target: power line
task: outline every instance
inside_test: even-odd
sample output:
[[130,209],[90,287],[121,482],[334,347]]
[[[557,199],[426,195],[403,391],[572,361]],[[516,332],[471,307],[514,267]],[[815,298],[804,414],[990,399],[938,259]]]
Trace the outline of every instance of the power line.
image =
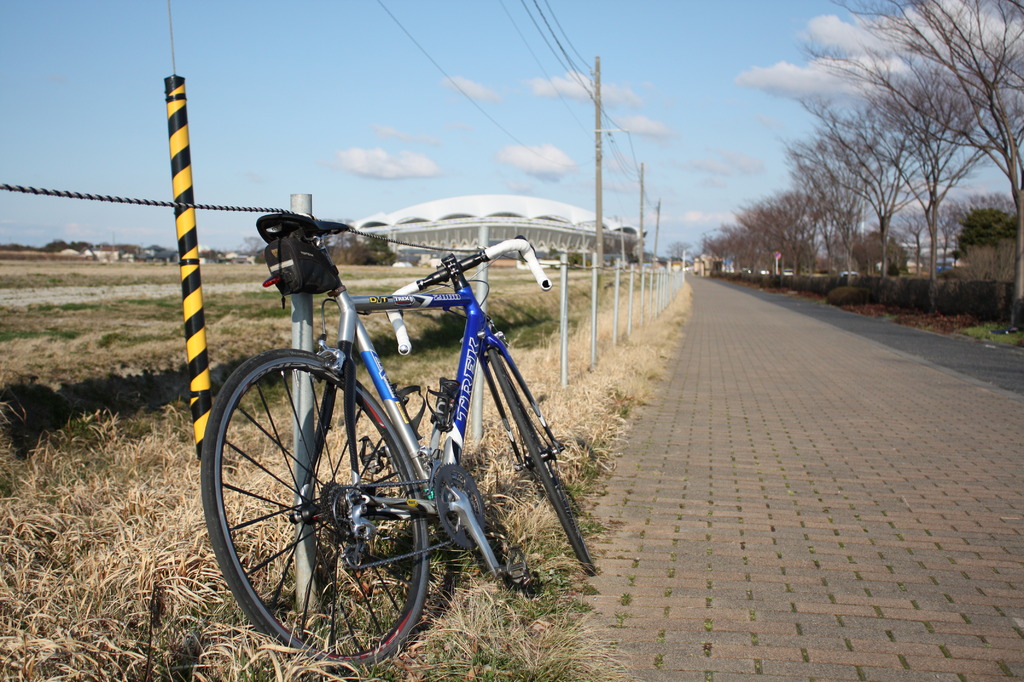
[[[503,0],[499,0],[499,3],[537,65],[549,82],[553,80],[546,70],[520,29],[518,25],[506,7]],[[563,104],[584,133],[589,135],[590,133],[575,114],[562,92],[556,88],[556,93]]]
[[585,81],[580,77],[585,71],[574,64],[563,49],[557,50],[552,46],[547,33],[543,30],[524,0],[519,0],[536,29],[556,59],[566,70],[568,76],[577,82],[584,90],[592,100],[595,98],[594,92],[590,82]]
[[482,114],[494,125],[516,143],[547,162],[564,167],[577,167],[575,162],[568,164],[545,156],[532,147],[527,145],[509,131],[492,116],[462,88],[416,39],[411,33],[386,6],[382,0],[376,0],[380,6],[421,52],[460,94],[461,94]]
[[555,15],[548,0],[545,0],[545,4],[548,8],[548,12],[552,17],[566,41],[576,55],[582,62],[586,63],[587,59],[582,56],[572,43],[568,35]]
[[576,63],[572,56],[568,54],[558,37],[552,28],[550,23],[537,1],[533,0],[533,3],[541,17],[547,29],[559,50],[566,60],[567,63],[574,67],[574,70],[582,73],[583,71]]

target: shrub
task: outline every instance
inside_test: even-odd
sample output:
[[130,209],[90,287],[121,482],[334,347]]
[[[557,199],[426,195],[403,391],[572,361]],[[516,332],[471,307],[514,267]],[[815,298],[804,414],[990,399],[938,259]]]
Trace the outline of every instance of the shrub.
[[869,303],[871,298],[869,289],[861,287],[847,286],[840,286],[829,291],[826,298],[828,304],[836,306],[863,305]]

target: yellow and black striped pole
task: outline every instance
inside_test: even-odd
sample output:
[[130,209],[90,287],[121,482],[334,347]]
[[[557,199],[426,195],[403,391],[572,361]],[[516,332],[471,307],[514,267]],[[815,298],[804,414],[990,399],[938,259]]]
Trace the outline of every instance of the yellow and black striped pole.
[[[183,303],[183,311],[190,386],[190,402],[197,455],[201,455],[204,433],[212,403],[200,273],[199,249],[194,208],[175,207],[175,212]],[[175,203],[194,204],[184,78],[173,74],[165,80],[173,191]]]

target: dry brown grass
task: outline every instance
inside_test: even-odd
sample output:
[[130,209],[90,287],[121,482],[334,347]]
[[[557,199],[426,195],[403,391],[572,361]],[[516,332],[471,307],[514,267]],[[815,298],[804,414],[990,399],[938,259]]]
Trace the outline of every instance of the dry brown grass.
[[[193,679],[202,680],[344,679],[251,631],[236,610],[208,545],[198,491],[198,473],[186,408],[178,401],[155,411],[76,412],[61,428],[49,431],[19,460],[9,440],[0,445],[0,678],[19,680]],[[509,540],[521,543],[548,592],[532,599],[493,586],[473,562],[450,602],[400,659],[361,673],[369,679],[448,679],[455,675],[501,679],[624,680],[624,673],[613,652],[597,641],[573,591],[581,576],[554,515],[508,465],[501,436],[491,429],[482,442],[470,445],[482,491],[499,507],[495,520]],[[687,299],[682,296],[655,322],[615,349],[602,337],[600,369],[589,372],[589,324],[574,334],[572,363],[570,389],[559,386],[557,341],[513,350],[556,431],[570,446],[562,458],[569,481],[591,482],[607,464],[606,453],[622,430],[628,408],[644,400],[678,339]],[[273,320],[273,331],[260,335],[256,325],[225,303],[218,334],[230,329],[243,337],[234,352],[254,352],[248,346],[274,340],[287,329],[287,318]],[[450,351],[425,351],[433,360],[395,363],[395,377],[406,383],[438,376],[438,357],[446,368],[453,365]],[[25,372],[10,356],[0,380],[24,379]],[[509,283],[509,296],[527,306],[529,287]],[[506,296],[505,283],[495,284],[496,300]],[[95,348],[94,371],[104,354]],[[143,362],[128,352],[126,362]]]

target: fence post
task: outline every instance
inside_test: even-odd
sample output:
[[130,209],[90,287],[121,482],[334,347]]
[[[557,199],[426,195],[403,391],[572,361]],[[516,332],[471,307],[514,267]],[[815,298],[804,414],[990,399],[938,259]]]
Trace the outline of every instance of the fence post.
[[[483,396],[484,390],[482,372],[477,372],[474,379],[474,389],[472,395],[470,414],[471,414],[471,438],[479,440],[483,435],[483,422],[482,418],[483,406]],[[488,267],[482,267],[476,274],[475,295],[480,304],[482,310],[486,313],[487,309],[486,296],[488,289]],[[489,226],[485,224],[479,226],[478,239],[481,249],[486,249],[489,245]]]
[[[313,405],[312,388],[297,375],[293,379],[293,393],[297,402],[294,418],[293,449],[295,461],[293,465],[294,481],[310,480],[309,473],[316,464],[312,461],[314,444],[313,429]],[[316,539],[312,528],[304,523],[298,523],[295,530],[297,541],[295,551],[296,599],[319,593],[314,580],[313,569],[316,563]],[[291,295],[292,348],[313,352],[313,295],[304,293]],[[312,215],[312,198],[310,194],[292,194],[290,207],[293,212]],[[295,501],[297,507],[304,501],[303,497],[308,491],[296,490]]]
[[[194,208],[177,207],[174,212],[179,255],[179,270],[182,288],[182,304],[189,378],[190,407],[197,456],[201,456],[205,428],[212,405],[212,398],[201,283],[199,246]],[[175,202],[190,204],[194,201],[188,130],[185,78],[175,75],[165,78],[165,89],[172,177],[172,186]]]
[[598,303],[598,266],[596,252],[592,261],[591,313],[591,361],[590,366],[591,370],[596,369],[597,363]]
[[659,274],[652,261],[652,266],[650,280],[649,294],[650,300],[649,305],[651,321],[653,322],[657,315],[656,304],[656,299],[657,283]]
[[657,295],[657,310],[659,315],[663,311],[664,307],[665,279],[666,271],[659,271]]
[[642,261],[639,268],[640,270],[640,285],[639,300],[640,304],[639,313],[639,323],[642,328],[645,322],[645,303],[646,305],[645,296],[646,293],[645,288],[645,281],[646,279]]
[[620,295],[621,260],[617,259],[615,263],[614,288],[613,320],[612,341],[613,346],[617,345],[618,339]]
[[632,332],[633,314],[634,285],[635,273],[633,264],[631,262],[630,266],[628,295],[627,312],[627,336],[631,336]]
[[561,386],[568,387],[568,253],[562,253],[560,257],[560,356]]

